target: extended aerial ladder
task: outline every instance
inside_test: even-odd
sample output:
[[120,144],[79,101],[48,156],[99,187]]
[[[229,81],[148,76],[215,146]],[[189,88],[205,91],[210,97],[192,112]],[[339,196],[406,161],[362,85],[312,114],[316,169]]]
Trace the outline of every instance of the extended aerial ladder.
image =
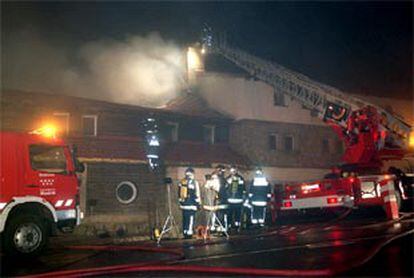
[[296,100],[308,109],[315,112],[319,118],[331,125],[335,131],[345,143],[346,147],[343,159],[348,163],[378,164],[384,157],[400,157],[408,147],[411,128],[403,119],[377,105],[368,102],[352,95],[343,92],[333,87],[317,82],[302,74],[293,71],[275,63],[258,57],[236,48],[230,47],[225,40],[217,40],[213,37],[211,28],[205,26],[203,30],[202,46],[204,51],[208,50],[220,54],[253,76]]

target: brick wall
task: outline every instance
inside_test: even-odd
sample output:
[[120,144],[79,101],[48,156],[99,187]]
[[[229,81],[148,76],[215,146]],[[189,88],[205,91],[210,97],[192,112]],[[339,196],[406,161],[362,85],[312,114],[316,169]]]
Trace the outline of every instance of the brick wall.
[[[165,187],[162,183],[160,178],[148,171],[147,165],[143,164],[98,163],[87,163],[86,186],[86,195],[82,196],[86,203],[84,223],[108,230],[114,230],[121,225],[128,225],[127,231],[132,234],[136,234],[149,235],[152,228],[159,227],[166,215],[166,192]],[[129,181],[135,184],[138,190],[137,198],[129,204],[123,204],[116,199],[116,186],[123,181]]]
[[[248,157],[255,165],[265,166],[284,167],[321,168],[327,168],[339,162],[342,152],[340,146],[341,144],[336,134],[328,127],[312,125],[307,125],[277,122],[270,122],[250,120],[242,120],[232,124],[230,135],[230,146],[237,152]],[[294,150],[291,152],[284,150],[284,137],[288,135],[293,136],[294,144]],[[272,151],[269,147],[269,134],[277,134],[277,149]],[[323,139],[328,139],[329,145],[329,152],[323,151]]]

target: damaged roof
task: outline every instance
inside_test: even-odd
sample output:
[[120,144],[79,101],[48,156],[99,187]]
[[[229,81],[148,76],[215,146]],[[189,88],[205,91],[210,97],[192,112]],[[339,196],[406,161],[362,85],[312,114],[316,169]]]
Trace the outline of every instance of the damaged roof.
[[189,115],[209,117],[210,118],[224,118],[231,119],[231,118],[211,108],[205,100],[199,95],[195,92],[187,91],[189,92],[184,92],[166,104],[164,108],[168,110],[174,111],[178,111],[181,113]]
[[219,120],[232,120],[228,117],[209,107],[207,103],[199,96],[193,93],[187,92],[183,92],[177,97],[162,107],[155,108],[111,102],[102,100],[57,94],[16,90],[2,90],[2,108],[6,108],[11,98],[15,101],[11,105],[28,106],[42,106],[51,107],[58,106],[62,109],[71,109],[76,108],[76,110],[87,107],[89,110],[93,110],[95,106],[97,110],[110,112],[122,110],[126,112],[134,112],[151,113],[164,115],[185,116],[194,116],[204,118],[213,118]]
[[[89,161],[118,162],[125,162],[146,163],[145,142],[139,138],[135,137],[119,136],[103,136],[86,138],[80,137],[69,137],[67,141],[77,146],[78,154],[81,160]],[[167,165],[204,165],[206,166],[218,163],[226,164],[249,165],[249,160],[245,157],[233,151],[228,144],[206,144],[202,142],[181,141],[173,143],[162,142],[161,159],[165,161]]]

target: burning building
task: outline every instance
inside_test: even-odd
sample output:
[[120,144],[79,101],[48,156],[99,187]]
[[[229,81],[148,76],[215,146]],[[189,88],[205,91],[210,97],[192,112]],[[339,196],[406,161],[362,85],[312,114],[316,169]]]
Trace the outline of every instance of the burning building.
[[[187,99],[192,105],[180,112],[163,109],[153,109],[74,97],[17,91],[3,91],[1,100],[2,116],[2,129],[28,132],[47,122],[57,126],[60,136],[65,137],[68,142],[77,146],[80,161],[84,162],[86,169],[81,178],[81,207],[84,214],[83,229],[88,233],[124,231],[133,234],[149,235],[153,227],[159,227],[165,218],[167,199],[165,186],[162,181],[164,176],[171,176],[175,183],[183,176],[184,169],[190,165],[196,169],[196,177],[200,183],[204,183],[204,175],[211,172],[216,164],[236,164],[247,170],[250,164],[247,158],[232,150],[229,144],[229,135],[231,119],[209,108],[202,99],[194,96]],[[160,124],[161,158],[163,162],[159,175],[149,170],[145,149],[145,142],[140,130],[140,123],[149,115],[156,117]],[[174,206],[174,210],[179,218],[178,208]]]
[[[81,206],[85,216],[83,225],[85,232],[92,233],[103,231],[149,235],[153,227],[160,227],[166,215],[167,209],[166,189],[162,181],[162,177],[169,176],[175,182],[184,175],[184,171],[189,165],[196,169],[196,178],[202,185],[205,181],[203,176],[210,173],[217,164],[238,165],[248,180],[252,175],[250,170],[259,165],[273,184],[318,178],[324,175],[331,166],[341,162],[343,146],[336,134],[308,109],[276,89],[229,65],[220,68],[225,71],[210,70],[208,66],[202,64],[206,57],[194,57],[201,54],[190,48],[188,54],[194,62],[188,64],[188,80],[193,90],[181,94],[159,109],[114,103],[83,98],[49,94],[7,90],[3,90],[1,99],[2,129],[30,132],[44,123],[54,123],[67,141],[78,146],[78,155],[87,167],[81,178]],[[149,169],[145,147],[146,142],[140,130],[140,123],[149,116],[157,118],[160,124],[161,162],[160,173],[156,174]],[[400,112],[409,122],[413,122],[412,101],[377,98],[370,101],[391,106],[385,108]],[[174,201],[173,211],[179,220],[178,208]]]

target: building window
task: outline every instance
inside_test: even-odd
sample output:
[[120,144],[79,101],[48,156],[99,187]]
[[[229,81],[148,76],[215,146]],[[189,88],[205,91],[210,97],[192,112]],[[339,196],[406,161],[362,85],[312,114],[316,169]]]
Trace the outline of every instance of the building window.
[[178,140],[192,141],[197,142],[203,142],[204,138],[203,136],[204,134],[204,127],[198,123],[189,121],[187,122],[180,122],[178,138]]
[[292,135],[286,135],[284,138],[284,150],[287,152],[292,152],[294,149],[294,139]]
[[270,134],[268,138],[268,145],[270,150],[277,150],[277,140],[278,142],[277,137],[278,137],[277,134],[273,134],[275,133],[271,134]]
[[120,183],[119,183],[116,188],[116,197],[119,202],[123,204],[129,204],[133,202],[137,197],[138,193],[138,190],[135,184],[129,181],[124,181]]
[[286,106],[285,98],[285,94],[279,91],[278,92],[275,88],[274,92],[274,96],[273,94],[274,100],[274,105],[277,106]]
[[322,152],[324,153],[328,153],[330,152],[329,143],[329,139],[325,138],[323,138],[322,141]]
[[208,144],[214,144],[215,134],[215,126],[213,125],[206,125],[204,126],[203,127],[203,134],[204,142]]
[[70,114],[66,112],[60,113],[62,112],[54,112],[53,115],[55,119],[54,120],[58,128],[58,131],[62,133],[60,134],[67,135],[69,132],[69,120]]
[[229,127],[226,125],[220,125],[215,127],[215,139],[214,137],[215,143],[228,143],[229,141]]
[[344,152],[344,148],[343,143],[341,140],[337,140],[336,143],[336,149],[337,153],[343,154],[342,153]]
[[176,142],[178,141],[179,131],[179,124],[175,122],[167,122],[166,125],[166,140],[172,142]]
[[83,115],[82,118],[82,131],[83,135],[88,136],[97,136],[97,116],[95,115]]

